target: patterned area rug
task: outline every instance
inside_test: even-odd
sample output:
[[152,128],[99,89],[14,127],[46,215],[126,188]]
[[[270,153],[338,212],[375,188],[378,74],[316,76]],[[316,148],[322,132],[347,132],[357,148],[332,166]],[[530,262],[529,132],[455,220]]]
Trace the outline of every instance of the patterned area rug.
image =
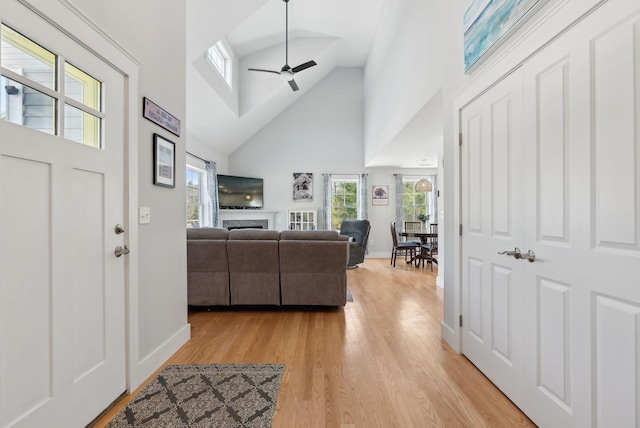
[[110,428],[131,427],[246,427],[250,428],[271,427],[273,415],[281,381],[284,365],[236,364],[211,365],[180,365],[168,366],[142,390],[134,398],[106,427]]

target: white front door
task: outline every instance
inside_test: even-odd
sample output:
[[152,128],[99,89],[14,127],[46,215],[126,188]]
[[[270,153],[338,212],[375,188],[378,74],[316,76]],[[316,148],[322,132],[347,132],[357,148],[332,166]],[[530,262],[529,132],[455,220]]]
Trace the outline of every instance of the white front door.
[[[570,427],[640,427],[640,187],[640,37],[640,4],[634,0],[611,0],[524,63],[520,69],[462,109],[463,224],[463,352],[538,425]],[[505,199],[495,192],[495,169],[512,172],[507,178],[513,187],[511,213],[517,224],[504,249],[519,247],[522,253],[533,252],[536,260],[495,259],[496,241],[507,243],[491,226],[496,213],[488,208]],[[497,149],[495,119],[486,119],[488,112],[496,113],[495,102],[505,91],[505,86],[511,86],[511,94],[522,92],[521,102],[512,111],[522,120],[510,122],[510,135],[519,135],[498,164],[490,154]],[[513,358],[505,358],[503,341],[496,340],[495,330],[511,340]],[[495,299],[495,294],[505,288],[510,299]],[[504,312],[505,300],[514,303]]]
[[[96,92],[99,117],[87,116],[74,107],[74,102],[63,95],[35,93],[20,81],[32,65],[27,61],[20,70],[6,54],[0,64],[4,79],[18,90],[8,97],[20,97],[21,101],[11,103],[11,108],[24,110],[17,117],[41,116],[27,126],[38,127],[37,121],[51,125],[51,134],[0,119],[0,427],[73,427],[86,425],[126,389],[124,302],[124,257],[115,257],[114,248],[124,245],[124,234],[116,234],[115,225],[124,223],[124,135],[125,89],[123,76],[91,53],[17,2],[3,2],[0,18],[8,26],[57,55],[56,89],[67,88],[68,98],[84,99],[69,89],[85,74],[102,82]],[[12,51],[27,52],[39,61],[41,54],[27,43]],[[47,109],[32,105],[33,99],[46,100]],[[99,141],[95,147],[68,139],[82,140]],[[3,44],[3,55],[11,49]]]

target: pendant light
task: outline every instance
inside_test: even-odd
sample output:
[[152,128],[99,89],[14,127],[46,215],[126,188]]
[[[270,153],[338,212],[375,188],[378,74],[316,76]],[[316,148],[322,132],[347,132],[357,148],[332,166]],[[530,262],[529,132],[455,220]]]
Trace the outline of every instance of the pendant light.
[[416,182],[414,190],[419,193],[423,193],[432,192],[433,188],[432,184],[429,180],[425,179],[420,179],[420,180]]

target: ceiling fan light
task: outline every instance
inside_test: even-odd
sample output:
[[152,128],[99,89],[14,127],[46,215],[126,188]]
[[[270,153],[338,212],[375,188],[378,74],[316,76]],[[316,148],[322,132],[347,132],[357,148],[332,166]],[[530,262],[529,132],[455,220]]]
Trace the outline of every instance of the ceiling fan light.
[[432,184],[429,180],[425,179],[419,179],[421,180],[417,181],[414,188],[415,192],[422,193],[432,192],[433,188]]
[[294,77],[293,73],[286,71],[280,73],[280,79],[283,81],[290,81],[294,79]]

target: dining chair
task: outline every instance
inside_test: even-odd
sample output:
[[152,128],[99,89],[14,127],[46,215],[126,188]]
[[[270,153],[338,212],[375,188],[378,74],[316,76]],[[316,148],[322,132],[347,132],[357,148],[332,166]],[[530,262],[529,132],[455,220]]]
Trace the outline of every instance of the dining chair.
[[427,260],[427,262],[431,267],[431,271],[433,271],[433,263],[437,264],[437,260],[434,256],[438,254],[438,223],[429,225],[429,234],[427,238],[427,242],[421,246],[420,253],[420,260],[418,261],[418,265],[421,261],[424,268],[424,261]]
[[[418,221],[405,221],[404,224],[404,232],[406,233],[417,232],[421,232],[422,230],[422,222]],[[413,241],[418,242],[421,240],[418,238],[405,237],[405,241]]]
[[395,222],[391,222],[391,230],[393,246],[391,256],[391,263],[395,268],[398,253],[405,256],[410,255],[413,260],[416,260],[417,252],[420,247],[420,243],[413,241],[402,242],[398,242],[398,236]]

